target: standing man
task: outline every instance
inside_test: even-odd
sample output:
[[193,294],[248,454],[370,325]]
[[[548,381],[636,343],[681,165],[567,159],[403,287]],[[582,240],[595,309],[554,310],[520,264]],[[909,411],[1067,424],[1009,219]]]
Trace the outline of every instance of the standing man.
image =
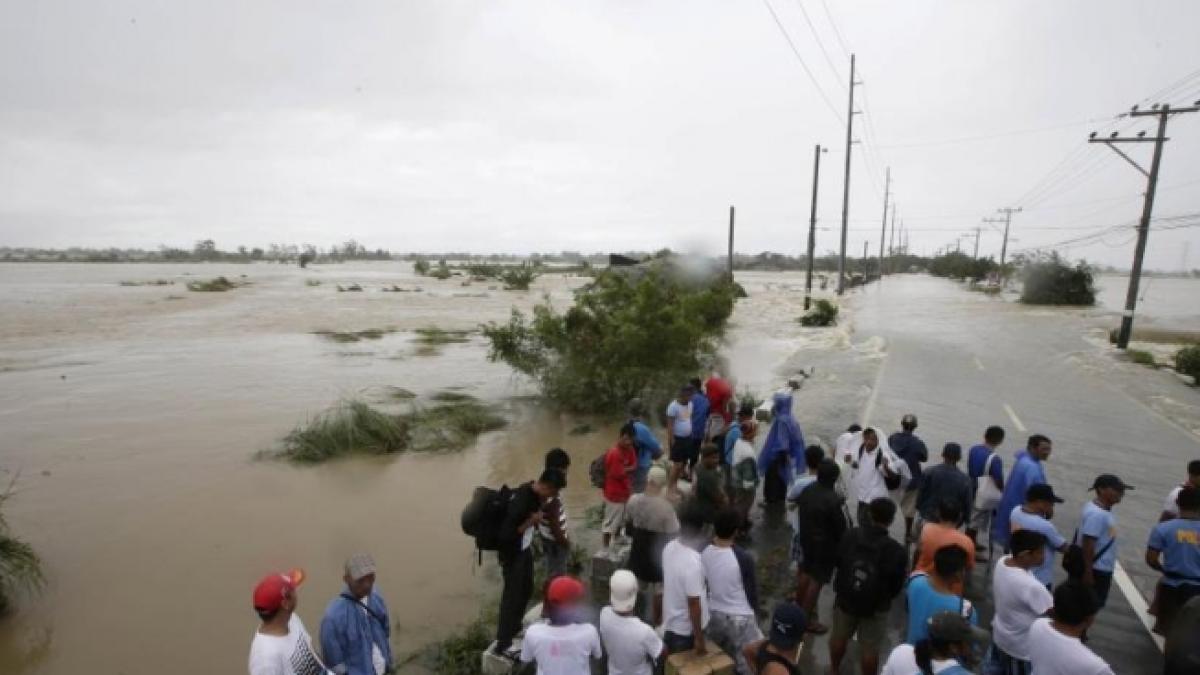
[[1116,516],[1112,512],[1112,508],[1122,500],[1125,492],[1134,488],[1126,484],[1117,476],[1103,473],[1094,480],[1093,488],[1097,497],[1084,506],[1076,542],[1082,548],[1083,568],[1083,583],[1092,589],[1096,596],[1098,611],[1106,605],[1117,558]]
[[708,631],[713,641],[722,649],[735,658],[737,674],[751,675],[742,650],[747,645],[763,638],[757,623],[758,593],[754,558],[734,541],[741,523],[738,513],[731,509],[723,509],[716,517],[713,542],[701,554],[706,584],[709,592],[710,616]]
[[969,552],[958,545],[949,545],[938,550],[934,557],[934,570],[932,574],[915,574],[910,578],[907,589],[908,615],[906,643],[914,645],[928,638],[928,623],[930,618],[943,611],[959,612],[974,625],[978,625],[978,614],[972,603],[965,599],[958,589],[962,589]]
[[870,522],[869,505],[873,500],[880,498],[889,498],[889,482],[899,486],[901,460],[885,447],[880,447],[880,440],[876,429],[869,427],[862,431],[861,443],[857,449],[851,451],[850,463],[853,470],[851,482],[854,488],[857,505],[857,521],[860,525]]
[[746,646],[743,652],[746,661],[757,675],[800,675],[801,671],[798,665],[804,635],[807,628],[807,619],[802,609],[793,603],[785,602],[776,607],[771,618],[769,634],[767,639]]
[[632,478],[638,466],[634,442],[635,431],[633,423],[629,422],[620,429],[617,444],[608,450],[604,458],[605,478],[603,490],[604,514],[602,529],[602,543],[604,549],[608,550],[613,536],[623,531],[625,517],[625,507],[632,493]]
[[599,632],[607,658],[608,675],[653,675],[655,662],[666,655],[665,646],[653,628],[637,617],[635,611],[639,589],[638,579],[629,570],[617,570],[609,580],[610,605],[602,609],[599,620]]
[[1148,565],[1163,574],[1159,595],[1158,620],[1157,629],[1165,635],[1170,633],[1174,619],[1180,608],[1192,598],[1200,596],[1200,489],[1190,486],[1180,491],[1177,498],[1179,517],[1159,524],[1153,529],[1148,542],[1145,558]]
[[709,624],[709,609],[701,555],[698,550],[705,540],[703,518],[694,507],[686,506],[680,516],[681,529],[678,537],[666,545],[663,551],[664,592],[663,599],[663,638],[669,654],[692,650],[701,655],[707,653],[704,631]]
[[742,529],[744,534],[749,532],[751,521],[749,515],[754,503],[760,481],[758,472],[757,457],[753,444],[757,434],[757,425],[752,419],[734,426],[729,435],[737,434],[730,465],[733,502],[742,519]]
[[733,421],[732,407],[733,403],[733,388],[729,381],[722,378],[718,372],[714,371],[705,383],[704,387],[709,406],[709,415],[710,419],[707,425],[711,432],[709,440],[723,451],[726,435]]
[[[537,528],[547,581],[567,573],[567,564],[571,548],[569,537],[569,523],[565,505],[561,494],[557,494],[544,504],[542,521]],[[561,472],[565,479],[569,472],[570,462],[569,454],[561,448],[553,448],[545,455],[544,468],[557,470]]]
[[600,660],[603,656],[599,634],[595,626],[583,620],[581,611],[585,601],[585,589],[579,581],[569,576],[561,576],[549,582],[545,595],[544,612],[549,621],[533,624],[527,629],[520,656],[522,663],[537,663],[537,673],[544,675],[590,675],[591,659]]
[[1029,658],[1036,675],[1115,675],[1110,666],[1088,648],[1081,640],[1093,623],[1098,610],[1095,597],[1091,590],[1076,582],[1070,582],[1057,588],[1054,593],[1053,609],[1050,618],[1037,619],[1029,628],[1028,642]]
[[629,400],[628,411],[635,431],[634,440],[638,459],[637,470],[633,477],[633,492],[639,493],[645,490],[646,480],[651,465],[662,457],[662,448],[660,443],[643,419],[645,411],[642,401],[637,398]]
[[817,604],[822,587],[831,581],[838,561],[837,550],[848,527],[843,510],[843,499],[835,490],[840,472],[836,462],[826,459],[819,462],[816,482],[801,492],[796,500],[803,560],[801,564],[806,582],[797,591],[797,598],[809,619],[809,632],[820,635],[827,632],[828,628],[817,621]]
[[267,575],[256,586],[253,592],[253,607],[261,622],[252,641],[249,655],[248,670],[250,675],[323,675],[330,673],[313,652],[311,639],[299,617],[295,612],[298,601],[296,590],[303,583],[305,576],[303,570],[295,569],[288,573],[275,573]]
[[666,412],[668,428],[670,432],[668,439],[669,458],[672,464],[669,479],[668,490],[670,494],[677,494],[677,481],[681,476],[690,475],[691,465],[697,460],[696,453],[698,447],[693,441],[692,437],[694,425],[692,399],[693,389],[689,386],[684,386],[679,390],[677,398],[668,405]]
[[695,473],[693,492],[690,500],[700,511],[706,524],[711,525],[714,521],[717,513],[728,505],[728,495],[724,487],[724,483],[720,469],[720,451],[713,443],[705,443],[701,450],[701,459],[700,464]]
[[[930,574],[934,573],[936,565],[935,561],[936,553],[944,547],[951,546],[962,548],[967,554],[966,571],[970,572],[975,566],[975,553],[973,542],[956,528],[962,516],[961,505],[956,501],[944,501],[939,504],[934,512],[934,517],[921,528],[919,540],[914,555],[914,570]],[[956,594],[963,595],[964,588],[961,580],[953,585]]]
[[940,506],[948,501],[958,506],[959,521],[952,524],[956,529],[971,511],[972,503],[971,495],[972,491],[970,478],[957,466],[961,459],[962,449],[958,443],[946,443],[942,452],[943,462],[926,472],[917,500],[917,511],[924,520],[932,520]]
[[1187,480],[1181,484],[1172,489],[1167,496],[1164,503],[1163,511],[1160,517],[1160,522],[1178,518],[1180,513],[1176,501],[1181,491],[1189,486],[1200,488],[1200,458],[1189,462],[1187,466]]
[[1003,546],[1007,546],[1009,534],[1011,530],[1009,518],[1013,508],[1023,503],[1029,487],[1039,483],[1048,483],[1043,464],[1049,459],[1052,449],[1052,441],[1039,433],[1029,437],[1026,450],[1017,454],[1017,459],[1004,488],[1004,493],[997,509],[992,528],[992,540]]
[[390,621],[386,604],[374,587],[376,576],[376,564],[369,554],[357,554],[345,562],[343,579],[345,586],[341,594],[330,602],[322,620],[320,632],[321,651],[331,670],[339,675],[382,675],[393,667],[393,658],[390,642]]
[[507,653],[520,629],[534,585],[533,560],[531,545],[537,527],[542,521],[543,508],[547,502],[556,496],[565,484],[565,477],[557,469],[545,469],[537,481],[525,483],[514,490],[498,533],[498,558],[502,571],[503,585],[498,616],[496,641],[494,651],[496,655],[512,660],[513,656]]
[[724,462],[732,467],[735,463],[733,457],[735,445],[738,439],[741,438],[741,428],[747,423],[754,423],[755,411],[753,406],[747,404],[743,404],[738,408],[736,416],[736,421],[727,433],[725,437],[723,448],[724,458]]
[[907,464],[912,478],[901,495],[900,508],[905,520],[905,537],[908,542],[913,540],[913,527],[915,515],[918,511],[918,492],[923,485],[922,463],[928,461],[928,450],[923,440],[914,434],[918,424],[916,416],[910,413],[903,416],[901,423],[901,431],[892,434],[888,439],[888,444],[894,453]]
[[1031,573],[1048,589],[1053,585],[1055,552],[1065,552],[1068,547],[1067,541],[1058,531],[1051,521],[1053,517],[1055,504],[1064,502],[1054,492],[1051,486],[1046,484],[1035,484],[1028,489],[1025,504],[1014,508],[1009,517],[1013,535],[1022,530],[1038,532],[1045,540],[1045,551],[1040,564],[1031,569]]
[[1031,672],[1028,639],[1030,625],[1049,611],[1053,605],[1053,596],[1031,571],[1042,564],[1045,554],[1046,541],[1044,536],[1032,530],[1020,530],[1013,533],[1010,539],[1011,554],[1003,556],[994,568],[993,584],[994,614],[992,624],[992,645],[987,657],[991,667],[988,671],[1010,675],[1027,675]]
[[655,625],[661,623],[662,609],[662,584],[663,580],[662,555],[665,546],[676,534],[680,528],[674,505],[664,496],[667,480],[666,470],[656,465],[649,471],[646,492],[631,496],[626,509],[626,525],[632,539],[628,567],[637,577],[652,598],[652,618]]
[[[997,452],[1005,437],[1004,428],[992,425],[985,430],[983,443],[975,445],[968,452],[968,475],[972,482],[972,509],[966,532],[978,548],[977,532],[983,532],[990,536],[992,519],[1004,490],[1003,461]],[[979,496],[981,489],[987,498],[982,500]]]
[[708,421],[710,410],[710,403],[703,389],[700,378],[694,378],[689,382],[692,390],[691,400],[693,415],[692,437],[694,445],[698,448],[707,441]]
[[869,506],[870,522],[850,530],[839,545],[832,632],[830,636],[829,650],[833,673],[839,673],[850,640],[857,635],[859,646],[862,673],[876,673],[879,663],[879,654],[885,643],[887,628],[887,619],[893,600],[903,589],[906,576],[906,555],[903,546],[889,537],[889,529],[895,518],[897,507],[890,499],[880,498],[873,501]]

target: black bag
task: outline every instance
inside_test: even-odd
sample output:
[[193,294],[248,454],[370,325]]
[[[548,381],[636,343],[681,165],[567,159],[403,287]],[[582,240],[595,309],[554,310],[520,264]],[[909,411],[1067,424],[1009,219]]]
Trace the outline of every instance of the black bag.
[[881,578],[880,559],[882,552],[882,547],[878,541],[868,541],[861,530],[854,534],[855,540],[850,557],[840,562],[838,569],[835,588],[839,604],[852,615],[858,617],[869,617],[876,613],[884,594],[883,582]]
[[589,479],[594,488],[604,488],[606,479],[606,468],[605,463],[607,451],[593,460],[589,466]]
[[[1078,539],[1078,530],[1076,530],[1070,543],[1062,558],[1062,567],[1067,573],[1070,579],[1077,580],[1082,578],[1086,572],[1082,547],[1076,543]],[[1115,542],[1115,538],[1094,554],[1093,561],[1100,559]]]
[[[876,470],[884,469],[882,470],[885,486],[890,492],[900,488],[902,481],[900,474],[893,472],[889,468],[881,466],[884,452],[881,448],[877,448],[878,454],[876,455],[875,464]],[[865,450],[860,446],[858,456],[860,462]],[[855,467],[857,469],[857,462]]]
[[477,487],[461,515],[461,525],[463,533],[475,539],[477,550],[498,550],[500,541],[500,530],[503,524],[509,503],[513,496],[513,491],[505,484],[497,490],[483,486]]

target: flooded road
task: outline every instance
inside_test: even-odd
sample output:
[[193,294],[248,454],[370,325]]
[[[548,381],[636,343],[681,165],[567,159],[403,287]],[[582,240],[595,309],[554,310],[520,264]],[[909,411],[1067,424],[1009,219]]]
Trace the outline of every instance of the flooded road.
[[[490,291],[487,285],[413,277],[408,263],[365,263],[299,268],[273,265],[0,265],[0,467],[7,477],[19,471],[18,494],[6,507],[11,526],[43,556],[50,581],[48,590],[0,623],[0,673],[151,673],[167,662],[177,673],[241,672],[255,623],[247,593],[267,570],[303,565],[310,577],[301,595],[300,615],[314,632],[325,604],[340,589],[341,563],[350,552],[368,550],[379,560],[381,589],[392,605],[398,653],[406,654],[476,615],[480,597],[496,585],[491,568],[476,568],[471,543],[459,530],[457,516],[474,485],[518,482],[536,476],[545,449],[562,445],[575,455],[567,504],[576,518],[597,498],[586,479],[586,463],[611,442],[612,426],[593,422],[593,434],[570,434],[582,421],[531,402],[527,386],[504,365],[488,363],[481,337],[422,356],[410,331],[417,328],[473,329],[486,320],[504,320],[513,305],[526,309],[546,295],[563,308],[582,279],[551,275],[540,278],[530,292]],[[461,453],[358,458],[308,468],[252,459],[303,420],[347,396],[376,397],[387,386],[401,386],[421,395],[455,387],[501,406],[511,423]],[[845,332],[802,329],[793,320],[802,310],[802,275],[739,274],[751,295],[735,310],[728,351],[741,385],[764,394],[783,382],[796,352],[845,341]],[[310,333],[319,330],[354,331],[377,328],[397,330],[381,339],[339,344]],[[221,275],[251,284],[225,293],[189,293],[184,283]],[[829,379],[815,391],[843,391],[854,399],[863,387]],[[173,286],[119,286],[161,278]],[[351,283],[362,284],[364,292],[336,292]],[[381,292],[392,284],[412,292]]]

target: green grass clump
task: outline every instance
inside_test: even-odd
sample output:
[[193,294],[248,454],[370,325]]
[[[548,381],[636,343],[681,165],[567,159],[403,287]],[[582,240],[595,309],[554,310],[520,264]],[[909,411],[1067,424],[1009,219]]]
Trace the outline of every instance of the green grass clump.
[[364,339],[371,340],[377,340],[382,339],[385,335],[394,331],[382,329],[368,329],[360,331],[330,331],[326,330],[318,331],[314,331],[314,334],[322,336],[332,341],[342,343],[348,343],[357,342]]
[[1192,345],[1179,350],[1175,356],[1175,367],[1178,373],[1192,376],[1197,384],[1200,384],[1200,345]]
[[311,287],[317,287],[321,285],[321,281],[317,279],[306,279],[305,282],[306,286]]
[[282,457],[303,463],[314,463],[349,454],[387,454],[404,450],[408,445],[410,429],[408,420],[401,416],[383,413],[360,401],[351,400],[343,402],[293,430],[283,440]]
[[468,400],[425,408],[415,409],[408,418],[412,432],[409,449],[420,452],[459,450],[471,444],[480,434],[502,428],[507,425],[507,420],[479,401]]
[[442,675],[478,675],[480,667],[480,656],[490,645],[495,635],[495,621],[482,615],[450,636],[434,644],[428,651],[432,656],[432,670]]
[[157,280],[139,281],[120,281],[118,285],[125,287],[156,286],[161,286],[174,285],[174,281],[162,279],[155,279]]
[[0,614],[5,613],[18,596],[31,594],[41,589],[45,583],[41,560],[32,547],[12,534],[2,512],[3,505],[13,495],[14,478],[5,491],[0,494]]
[[1155,360],[1153,354],[1145,350],[1131,349],[1127,349],[1126,353],[1128,357],[1132,362],[1143,365],[1154,366],[1155,364]]
[[438,346],[448,344],[465,343],[469,341],[470,331],[464,330],[447,330],[435,327],[418,328],[414,332],[416,335],[416,342],[421,345],[432,346]]
[[811,327],[824,327],[831,326],[836,324],[839,311],[838,307],[828,300],[824,299],[817,299],[811,308],[804,315],[800,317],[799,322],[802,326]]
[[445,403],[459,403],[476,401],[475,396],[461,392],[449,390],[443,390],[432,395],[431,399],[438,402]]
[[188,282],[186,286],[189,291],[198,292],[224,292],[238,287],[239,284],[232,282],[223,276],[220,276],[208,281],[196,281]]

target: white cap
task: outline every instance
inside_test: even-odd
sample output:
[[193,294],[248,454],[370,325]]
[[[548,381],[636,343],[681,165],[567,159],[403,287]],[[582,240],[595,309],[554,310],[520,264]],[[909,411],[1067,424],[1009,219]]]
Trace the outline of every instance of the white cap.
[[648,470],[647,481],[661,487],[666,485],[668,479],[668,475],[665,469],[661,466],[655,465]]
[[638,593],[638,581],[634,574],[628,570],[621,569],[614,572],[610,580],[610,602],[614,610],[618,612],[632,612],[636,604]]

